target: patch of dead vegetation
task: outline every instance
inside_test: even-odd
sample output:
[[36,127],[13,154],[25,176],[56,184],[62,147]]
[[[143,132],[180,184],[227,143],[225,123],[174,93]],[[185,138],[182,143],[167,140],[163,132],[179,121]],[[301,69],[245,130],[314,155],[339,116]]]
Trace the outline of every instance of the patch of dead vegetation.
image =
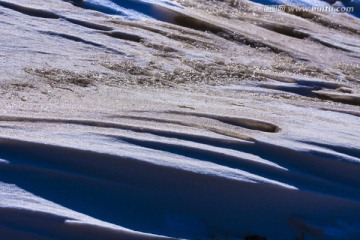
[[[196,1],[188,0],[176,0],[177,2],[186,7],[191,8],[195,8],[203,11],[209,14],[226,18],[231,19],[237,18],[241,15],[247,14],[249,13],[254,14],[254,7],[250,7],[245,1],[239,0],[200,0]],[[260,13],[260,8],[259,11]]]
[[35,89],[37,86],[33,84],[29,83],[13,83],[9,85],[11,86],[10,87],[15,90],[17,91],[21,91],[31,89]]
[[87,87],[94,86],[96,81],[101,76],[97,73],[88,73],[84,74],[62,69],[52,68],[25,68],[24,71],[29,74],[38,76],[44,79],[51,87],[56,88],[66,88],[72,85],[80,87]]
[[360,64],[356,63],[351,64],[347,64],[343,63],[345,64],[339,64],[337,67],[342,73],[346,75],[348,80],[360,83],[360,78],[359,80],[360,72]]
[[28,73],[39,77],[54,88],[60,88],[68,90],[74,90],[74,87],[86,88],[100,85],[116,87],[136,86],[139,87],[174,87],[182,85],[206,85],[217,86],[231,84],[236,84],[246,81],[253,82],[266,81],[269,79],[278,79],[279,76],[287,76],[291,78],[296,76],[315,77],[324,79],[335,78],[331,73],[316,67],[310,67],[304,63],[294,62],[293,65],[280,63],[269,67],[262,67],[254,65],[246,65],[234,62],[219,59],[208,62],[186,58],[178,58],[179,63],[178,66],[170,69],[165,67],[155,60],[149,61],[141,64],[134,61],[104,62],[100,62],[100,65],[111,71],[104,73],[93,72],[85,73],[78,73],[68,70],[47,67],[39,69],[35,68],[25,68],[24,71]]
[[23,93],[27,93],[33,90],[39,89],[38,88],[38,86],[34,84],[27,82],[14,82],[9,84],[1,83],[0,86],[0,94],[4,97],[10,99],[17,99],[23,101],[27,101],[27,97],[23,95]]
[[255,67],[249,67],[244,65],[233,63],[227,63],[221,60],[210,63],[186,59],[182,59],[182,66],[171,70],[163,69],[153,61],[150,61],[147,66],[139,66],[132,62],[107,63],[103,63],[103,66],[117,73],[116,76],[124,76],[121,78],[127,78],[130,83],[142,85],[149,85],[173,87],[180,84],[195,84],[222,85],[247,80],[263,80],[262,76],[255,74],[259,70]]
[[307,62],[301,61],[297,61],[293,59],[287,58],[289,59],[282,59],[274,64],[273,64],[271,68],[271,72],[291,77],[293,76],[300,77],[313,78],[330,80],[337,81],[339,76],[338,75],[334,69],[327,69]]

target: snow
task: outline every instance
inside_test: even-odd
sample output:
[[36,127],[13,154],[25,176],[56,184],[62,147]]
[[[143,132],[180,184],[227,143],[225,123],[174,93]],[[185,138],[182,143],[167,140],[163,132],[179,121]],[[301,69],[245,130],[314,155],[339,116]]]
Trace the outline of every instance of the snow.
[[[360,56],[359,21],[347,15],[323,15],[322,22],[283,13],[238,13],[226,2],[194,2],[191,9],[170,1],[86,1],[82,8],[66,0],[0,1],[0,94],[0,239],[10,239],[248,239],[252,236],[264,237],[268,240],[289,239],[360,239],[360,226],[360,110],[356,97],[360,91],[357,60]],[[301,39],[294,32],[301,31],[309,37]]]

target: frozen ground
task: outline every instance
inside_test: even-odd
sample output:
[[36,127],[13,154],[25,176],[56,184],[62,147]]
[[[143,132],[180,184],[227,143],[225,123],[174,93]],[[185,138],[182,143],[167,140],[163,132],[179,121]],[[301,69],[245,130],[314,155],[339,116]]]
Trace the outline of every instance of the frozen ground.
[[135,1],[86,1],[82,4],[58,0],[0,0],[0,87],[1,99],[0,120],[0,239],[243,239],[291,240],[296,239],[360,239],[360,20],[352,16],[338,13],[301,12],[291,13],[263,13],[261,4],[239,1]]

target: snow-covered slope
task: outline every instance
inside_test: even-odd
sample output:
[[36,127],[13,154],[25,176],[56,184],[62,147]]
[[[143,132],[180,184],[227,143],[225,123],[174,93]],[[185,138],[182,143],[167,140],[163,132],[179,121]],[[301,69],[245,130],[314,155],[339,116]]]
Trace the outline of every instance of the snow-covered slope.
[[261,5],[249,2],[215,1],[110,1],[90,0],[82,4],[58,0],[5,0],[0,0],[0,7],[0,187],[0,239],[246,239],[286,240],[291,239],[360,239],[360,107],[359,97],[360,20],[345,14],[323,13],[266,13],[261,11]]

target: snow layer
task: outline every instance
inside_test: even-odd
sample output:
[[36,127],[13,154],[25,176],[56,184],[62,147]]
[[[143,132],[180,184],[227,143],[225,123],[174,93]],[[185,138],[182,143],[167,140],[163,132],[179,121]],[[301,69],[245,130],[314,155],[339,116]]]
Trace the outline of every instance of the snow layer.
[[360,239],[360,127],[359,95],[360,21],[346,14],[308,13],[266,13],[255,10],[259,5],[246,1],[253,10],[247,11],[230,1],[179,1],[175,3],[164,1],[86,1],[80,4],[57,0],[41,1],[0,1],[0,80],[1,84],[0,135],[0,239],[211,239]]

